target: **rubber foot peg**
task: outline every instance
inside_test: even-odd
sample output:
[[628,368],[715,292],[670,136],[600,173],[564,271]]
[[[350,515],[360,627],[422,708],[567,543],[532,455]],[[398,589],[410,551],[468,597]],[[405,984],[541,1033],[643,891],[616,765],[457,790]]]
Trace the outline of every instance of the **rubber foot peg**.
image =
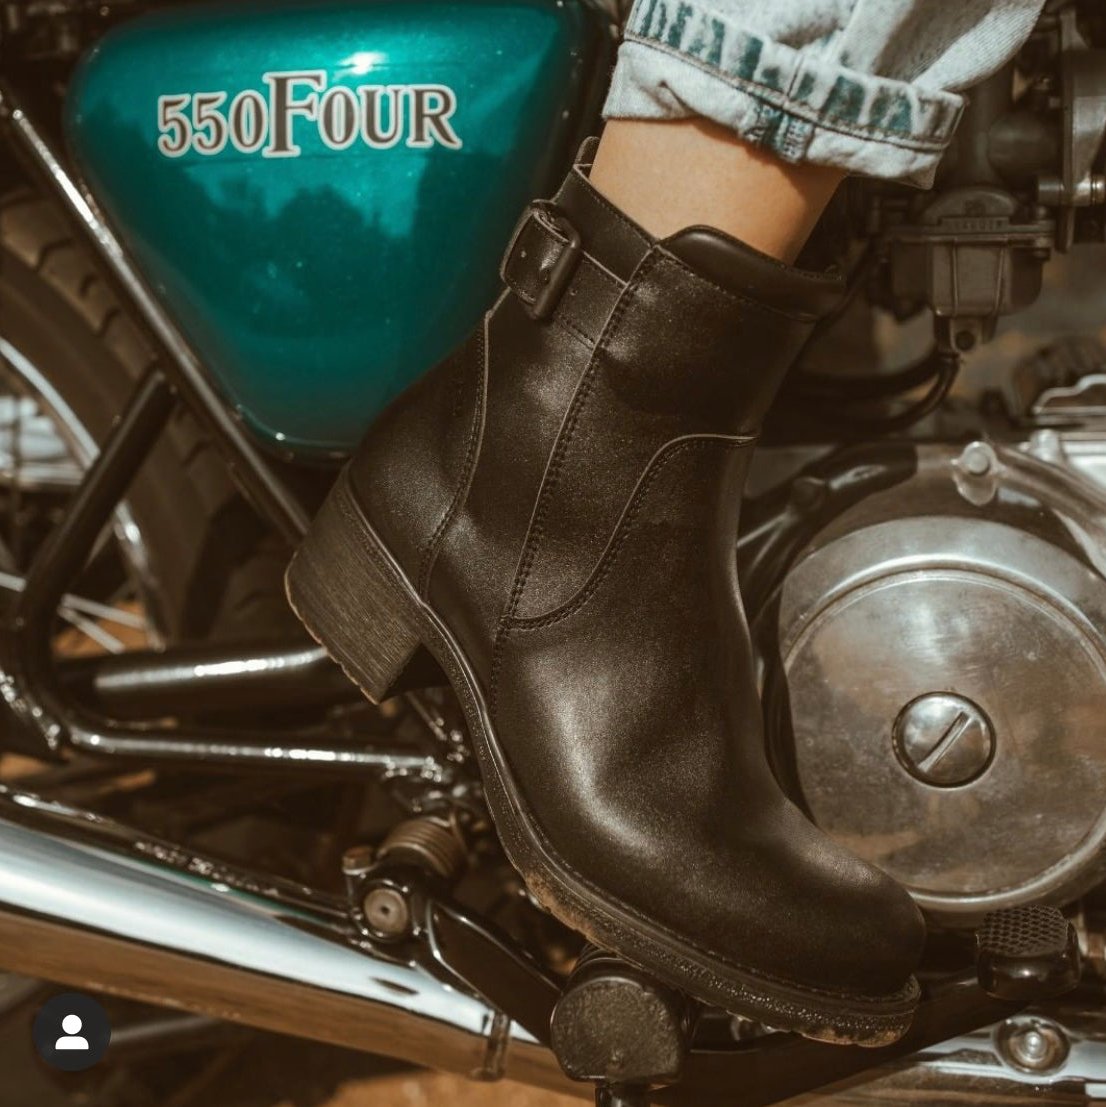
[[612,1104],[642,1102],[633,1098],[642,1086],[674,1083],[679,1079],[687,1053],[690,1030],[689,1004],[683,994],[656,982],[644,973],[614,957],[596,952],[583,956],[554,1009],[551,1024],[551,1045],[565,1074],[574,1079],[599,1083],[600,1090],[617,1098],[597,1101]]
[[1061,995],[1075,988],[1080,979],[1081,961],[1077,936],[1073,927],[1057,908],[1039,905],[1027,905],[988,914],[976,934],[976,965],[980,987],[993,998],[1014,1001],[1033,1001]]

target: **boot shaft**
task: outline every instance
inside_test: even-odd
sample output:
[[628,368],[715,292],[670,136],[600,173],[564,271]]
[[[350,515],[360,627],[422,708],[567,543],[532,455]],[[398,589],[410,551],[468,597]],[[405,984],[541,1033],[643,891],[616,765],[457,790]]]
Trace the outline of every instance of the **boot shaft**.
[[591,188],[583,162],[574,167],[554,199],[528,207],[505,254],[501,272],[507,289],[468,343],[386,413],[370,433],[352,469],[354,484],[424,594],[436,603],[460,603],[457,628],[483,669],[502,619],[536,617],[568,601],[587,581],[654,463],[681,438],[704,437],[751,441],[788,367],[840,289],[837,281],[784,266],[702,227],[659,243]]

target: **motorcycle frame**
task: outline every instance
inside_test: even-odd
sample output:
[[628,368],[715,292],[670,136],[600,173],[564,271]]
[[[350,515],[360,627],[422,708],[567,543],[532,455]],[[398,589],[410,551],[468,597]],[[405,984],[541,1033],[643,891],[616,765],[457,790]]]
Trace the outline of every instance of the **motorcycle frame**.
[[[118,724],[77,699],[51,658],[50,633],[56,606],[164,428],[176,402],[183,403],[215,442],[238,489],[274,531],[294,545],[307,530],[308,510],[225,405],[187,341],[155,297],[93,198],[70,174],[10,83],[0,80],[0,127],[7,144],[47,187],[108,275],[125,308],[156,346],[157,362],[135,388],[129,403],[79,484],[69,512],[47,539],[15,601],[0,648],[6,681],[5,698],[19,724],[24,752],[57,759],[68,749],[93,756],[135,759],[147,763],[184,761],[219,768],[312,770],[325,773],[412,774],[440,782],[448,770],[432,758],[393,748],[362,749],[349,744],[235,728],[221,731]],[[342,702],[350,686],[323,654],[299,642],[259,644],[252,650],[225,648],[171,650],[127,661],[78,666],[93,689],[109,687],[108,701],[119,715],[134,715],[134,698],[156,717],[193,710],[209,686],[215,694],[212,706],[271,707],[276,698],[295,703]]]

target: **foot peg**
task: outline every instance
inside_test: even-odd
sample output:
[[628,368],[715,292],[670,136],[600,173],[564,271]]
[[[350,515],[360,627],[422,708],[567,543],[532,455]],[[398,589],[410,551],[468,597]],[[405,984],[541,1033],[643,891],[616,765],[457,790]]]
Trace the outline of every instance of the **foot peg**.
[[552,1015],[551,1045],[565,1074],[576,1080],[595,1082],[597,1107],[647,1107],[650,1086],[674,1083],[679,1079],[688,1050],[692,1021],[690,1003],[684,995],[651,979],[647,974],[608,954],[589,946],[583,953]]
[[976,960],[979,983],[983,990],[996,999],[1016,1001],[1033,1001],[1057,996],[1073,989],[1080,980],[1081,960],[1075,929],[1057,908],[1038,905],[1027,905],[988,914],[976,934]]

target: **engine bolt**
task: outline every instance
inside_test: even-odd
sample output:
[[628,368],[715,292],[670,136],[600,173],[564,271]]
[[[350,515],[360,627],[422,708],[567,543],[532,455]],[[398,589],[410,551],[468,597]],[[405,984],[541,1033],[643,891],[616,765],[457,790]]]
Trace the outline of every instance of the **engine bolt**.
[[999,1035],[1000,1050],[1014,1067],[1030,1072],[1044,1072],[1058,1068],[1068,1056],[1069,1045],[1063,1030],[1055,1024],[1044,1020],[1034,1018],[1009,1020],[1003,1026]]
[[987,444],[982,442],[973,442],[965,447],[960,457],[960,462],[964,470],[972,476],[979,477],[986,475],[991,469],[994,458],[993,452]]
[[368,871],[374,863],[375,851],[371,845],[359,845],[347,849],[343,854],[341,862],[343,874],[350,877],[361,875]]
[[370,928],[376,933],[385,938],[399,938],[407,935],[410,925],[410,911],[405,897],[393,887],[380,886],[370,890],[366,895],[363,902],[363,910]]
[[902,765],[915,779],[934,787],[953,787],[965,785],[979,777],[989,766],[995,754],[996,741],[993,727],[983,710],[967,698],[947,692],[932,692],[915,698],[903,708],[893,725],[892,736],[895,754]]

